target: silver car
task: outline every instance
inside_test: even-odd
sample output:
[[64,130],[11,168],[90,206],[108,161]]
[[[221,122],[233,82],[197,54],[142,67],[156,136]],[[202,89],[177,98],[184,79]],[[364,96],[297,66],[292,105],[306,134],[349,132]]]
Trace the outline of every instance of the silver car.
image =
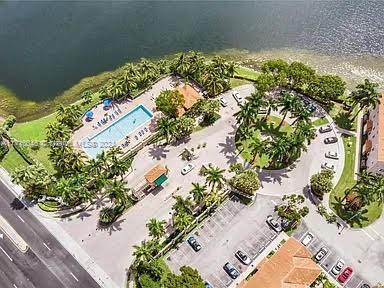
[[332,170],[333,171],[335,170],[335,166],[326,162],[325,161],[322,165],[321,163],[321,168],[324,169]]
[[302,240],[303,241],[301,241],[304,246],[308,246],[311,242],[313,240],[314,236],[312,233],[308,232]]
[[191,163],[188,163],[187,165],[182,168],[181,173],[182,175],[186,175],[187,174],[195,168],[195,165]]
[[240,262],[241,262],[245,265],[249,265],[251,263],[251,259],[249,257],[246,253],[241,251],[242,250],[238,250],[235,254],[236,258],[240,260]]
[[331,270],[331,273],[336,276],[337,275],[340,273],[345,264],[344,260],[340,259],[339,259],[336,264],[335,264]]
[[335,160],[339,159],[337,152],[333,152],[329,151],[330,152],[325,153],[325,156],[326,158],[335,159]]

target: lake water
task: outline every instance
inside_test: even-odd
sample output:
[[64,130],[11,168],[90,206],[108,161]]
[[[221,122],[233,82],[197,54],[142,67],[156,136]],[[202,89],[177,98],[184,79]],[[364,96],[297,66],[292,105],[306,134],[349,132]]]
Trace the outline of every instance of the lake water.
[[114,68],[128,61],[143,57],[155,57],[180,51],[193,49],[205,51],[212,51],[230,48],[247,49],[253,51],[276,49],[284,47],[296,49],[311,49],[323,54],[336,55],[363,55],[384,56],[384,1],[369,2],[371,1],[293,1],[219,2],[215,1],[201,2],[194,1],[164,2],[80,1],[76,2],[64,1],[19,2],[5,1],[0,2],[0,83],[12,89],[20,98],[38,100],[47,99],[56,95],[78,82],[81,78]]

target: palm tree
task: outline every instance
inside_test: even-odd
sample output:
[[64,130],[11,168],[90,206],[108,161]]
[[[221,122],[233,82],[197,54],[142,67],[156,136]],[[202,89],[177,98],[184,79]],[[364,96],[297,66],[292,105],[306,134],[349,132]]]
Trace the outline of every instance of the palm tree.
[[251,119],[253,123],[256,119],[258,115],[258,113],[261,107],[265,107],[267,104],[264,93],[260,92],[261,91],[257,91],[253,93],[248,97],[248,102],[250,106],[250,109],[252,114],[252,118]]
[[195,203],[200,206],[203,203],[207,193],[206,192],[206,186],[198,183],[192,183],[193,187],[193,188],[190,192],[192,196]]
[[288,112],[291,111],[293,111],[294,108],[297,104],[298,98],[290,93],[288,93],[284,92],[280,97],[278,101],[280,106],[282,107],[280,111],[280,113],[283,113],[283,118],[280,123],[279,126],[280,127],[283,123],[284,122]]
[[210,207],[216,203],[218,203],[220,201],[221,197],[218,191],[212,191],[212,192],[208,194],[204,201],[204,203],[206,207]]
[[112,202],[113,202],[119,207],[125,207],[131,202],[127,193],[128,189],[124,186],[124,183],[115,179],[106,187],[106,190]]
[[163,116],[165,117],[161,117],[157,122],[156,130],[166,139],[166,143],[169,143],[170,140],[173,139],[175,133],[176,125],[176,121],[173,119],[169,117]]
[[275,141],[271,141],[268,154],[270,155],[273,164],[276,164],[276,162],[286,162],[289,157],[291,146],[290,140],[287,137],[284,136],[280,137]]
[[151,243],[151,241],[142,240],[141,245],[133,245],[133,247],[135,250],[133,253],[134,258],[135,256],[135,263],[138,264],[142,263],[146,263],[154,259],[153,257],[154,249],[153,243]]
[[71,133],[71,130],[65,125],[59,122],[54,122],[48,124],[46,129],[47,141],[68,141],[70,137]]
[[192,210],[193,204],[189,197],[185,198],[184,198],[181,196],[177,195],[172,197],[176,200],[176,202],[172,207],[172,208],[175,212],[175,214],[179,214],[186,213],[192,214]]
[[251,106],[248,102],[244,104],[240,104],[240,110],[234,114],[235,117],[238,124],[238,125],[242,125],[247,128],[249,128],[251,122],[253,117],[252,108]]
[[216,188],[220,190],[224,185],[225,181],[224,175],[225,169],[221,169],[218,167],[213,167],[210,164],[206,170],[206,184],[211,187],[211,191],[212,191]]
[[146,225],[149,231],[149,235],[154,238],[157,239],[158,239],[162,238],[165,234],[166,233],[165,229],[166,221],[162,220],[158,220],[154,218],[153,218],[149,220],[149,221]]
[[297,122],[300,121],[308,123],[312,121],[310,120],[311,112],[299,101],[298,100],[296,107],[293,109],[292,114],[296,119],[293,121],[291,125],[293,125]]
[[265,106],[263,107],[268,107],[267,112],[264,117],[263,120],[266,121],[270,115],[272,111],[277,111],[278,107],[278,104],[274,97],[269,97],[265,103],[264,104]]
[[372,82],[369,81],[369,79],[365,79],[363,84],[360,84],[356,86],[356,90],[351,92],[351,96],[353,103],[349,112],[350,114],[359,103],[360,107],[353,119],[357,116],[362,109],[370,107],[376,107],[376,105],[380,103],[380,99],[381,95],[377,90],[378,86],[380,86],[376,83]]
[[258,155],[263,154],[261,153],[264,145],[263,146],[263,142],[259,137],[253,136],[248,143],[248,148],[253,156],[252,161],[250,162],[254,163]]
[[177,230],[181,231],[185,231],[185,229],[189,227],[192,223],[194,219],[192,215],[187,213],[179,213],[181,214],[174,215],[174,218],[173,223]]
[[311,140],[315,139],[317,135],[316,133],[316,129],[315,128],[311,122],[301,121],[297,121],[296,124],[294,132],[297,136],[298,135],[304,139],[306,139],[308,145],[310,144]]
[[107,224],[111,224],[114,220],[116,216],[114,208],[110,207],[105,207],[101,209],[99,215],[99,221],[100,223],[105,225]]

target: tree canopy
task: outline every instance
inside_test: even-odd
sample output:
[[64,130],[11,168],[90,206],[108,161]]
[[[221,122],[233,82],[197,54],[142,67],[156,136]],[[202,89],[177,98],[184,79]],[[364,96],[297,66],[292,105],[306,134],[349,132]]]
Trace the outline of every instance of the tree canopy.
[[257,174],[254,170],[249,169],[242,172],[234,176],[230,179],[229,184],[236,189],[250,196],[254,196],[259,188],[260,188],[260,181]]
[[184,99],[183,95],[177,90],[164,90],[166,91],[162,91],[155,101],[157,109],[162,112],[167,116],[169,116],[175,118],[178,116],[178,111],[183,105],[185,100]]

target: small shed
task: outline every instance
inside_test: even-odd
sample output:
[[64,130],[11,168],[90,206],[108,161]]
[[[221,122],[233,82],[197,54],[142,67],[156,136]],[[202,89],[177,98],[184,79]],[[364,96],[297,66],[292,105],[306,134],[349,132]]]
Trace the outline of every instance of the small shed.
[[148,171],[144,176],[144,177],[149,185],[152,187],[156,187],[160,186],[168,179],[167,175],[168,173],[168,169],[165,167],[159,164],[158,164]]

